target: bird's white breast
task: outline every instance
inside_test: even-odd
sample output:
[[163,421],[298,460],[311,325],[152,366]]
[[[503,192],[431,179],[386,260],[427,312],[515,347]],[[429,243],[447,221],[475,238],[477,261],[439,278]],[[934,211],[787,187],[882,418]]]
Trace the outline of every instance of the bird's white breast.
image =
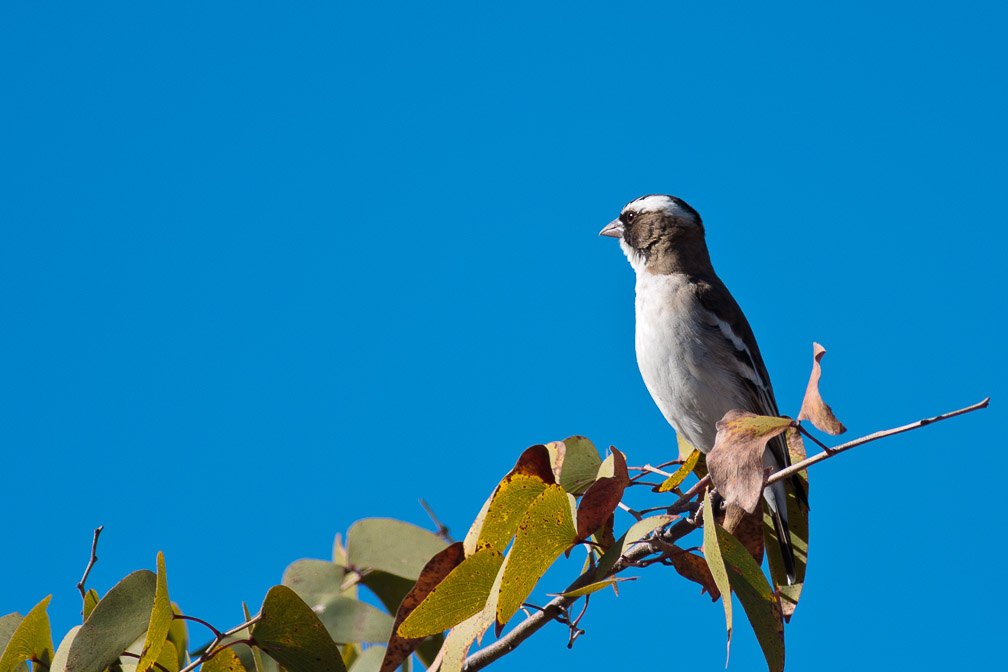
[[700,306],[683,275],[654,275],[642,269],[637,272],[635,345],[638,364],[645,384],[667,421],[692,445],[706,453],[713,447],[717,421],[729,410],[742,406],[737,389],[732,389],[729,378],[720,369],[724,353],[710,351],[709,325],[710,315]]

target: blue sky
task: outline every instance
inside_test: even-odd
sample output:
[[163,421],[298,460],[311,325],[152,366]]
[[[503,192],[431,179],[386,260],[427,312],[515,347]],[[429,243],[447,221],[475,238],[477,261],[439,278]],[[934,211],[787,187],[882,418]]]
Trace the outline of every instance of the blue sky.
[[[76,590],[95,525],[106,525],[90,585],[103,591],[165,550],[172,596],[187,611],[225,627],[239,622],[241,600],[257,605],[291,560],[329,555],[333,536],[364,516],[389,516],[429,525],[416,499],[424,496],[459,538],[496,482],[526,446],[579,433],[626,452],[630,464],[659,463],[675,454],[675,438],[641,383],[633,352],[633,273],[614,242],[596,235],[627,201],[645,193],[675,193],[701,211],[716,268],[744,308],[757,334],[783,412],[797,413],[816,340],[828,347],[822,391],[854,436],[994,397],[991,409],[850,452],[812,471],[812,546],[807,590],[787,633],[788,669],[846,670],[855,665],[938,668],[991,662],[1006,582],[994,559],[1004,554],[1005,452],[999,442],[1005,385],[1004,193],[1008,178],[1006,11],[999,3],[856,3],[779,7],[692,3],[475,6],[471,5],[175,3],[170,7],[7,2],[0,11],[0,306],[0,441],[6,485],[0,612],[26,611],[49,592],[56,640],[79,618]],[[721,669],[724,649],[723,612],[670,571],[652,567],[614,596],[595,599],[572,652],[561,625],[544,630],[495,667],[520,670],[540,662],[628,669],[660,655],[678,666]],[[748,627],[738,624],[730,669],[758,669],[763,659]],[[556,571],[553,592],[578,570],[573,560]]]

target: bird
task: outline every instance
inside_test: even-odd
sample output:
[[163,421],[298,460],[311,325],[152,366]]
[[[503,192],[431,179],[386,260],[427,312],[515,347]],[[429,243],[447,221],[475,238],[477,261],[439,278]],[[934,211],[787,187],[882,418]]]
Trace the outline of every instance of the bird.
[[[653,194],[634,199],[623,208],[619,217],[604,227],[598,235],[616,238],[636,274],[635,298],[635,348],[638,365],[645,385],[665,419],[691,445],[705,454],[714,447],[717,423],[731,409],[740,409],[760,415],[779,416],[778,409],[770,379],[752,330],[742,310],[714,270],[705,239],[705,228],[699,213],[683,200],[671,195]],[[788,585],[795,582],[795,557],[788,522],[785,482],[779,481],[763,490],[780,544]],[[764,465],[778,470],[792,463],[782,434],[770,441],[764,454]],[[799,499],[807,508],[807,495],[796,477],[791,482]]]

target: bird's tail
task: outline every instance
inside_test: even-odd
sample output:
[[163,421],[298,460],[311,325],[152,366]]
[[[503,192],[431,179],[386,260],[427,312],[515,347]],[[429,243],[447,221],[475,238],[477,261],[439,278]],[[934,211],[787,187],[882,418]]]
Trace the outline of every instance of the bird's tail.
[[781,515],[779,507],[770,506],[774,526],[780,547],[781,555],[783,559],[788,585],[793,585],[796,580],[796,567],[795,556],[789,528],[787,522]]

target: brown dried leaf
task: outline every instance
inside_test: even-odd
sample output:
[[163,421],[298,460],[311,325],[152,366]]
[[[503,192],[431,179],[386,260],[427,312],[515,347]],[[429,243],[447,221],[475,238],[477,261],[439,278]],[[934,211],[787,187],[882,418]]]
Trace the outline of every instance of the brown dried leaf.
[[707,465],[714,485],[728,505],[736,504],[749,513],[753,513],[760,503],[764,482],[763,454],[768,441],[782,432],[793,423],[791,419],[757,415],[736,409],[728,412],[717,424],[717,433],[714,447],[707,456]]
[[736,505],[729,505],[726,513],[716,513],[717,522],[739,540],[751,554],[757,563],[762,563],[764,551],[763,516],[761,509],[749,515]]
[[396,669],[416,648],[425,638],[407,639],[399,637],[397,631],[402,622],[447,575],[464,560],[463,542],[455,542],[437,554],[424,566],[414,587],[404,598],[398,609],[392,629],[392,634],[387,646],[380,670],[384,672],[390,672]]
[[579,541],[586,539],[602,527],[612,515],[621,500],[623,493],[629,482],[629,477],[625,458],[619,450],[611,448],[613,460],[613,476],[600,478],[591,485],[582,497],[578,507],[577,516],[577,532]]
[[668,557],[669,561],[680,575],[689,580],[697,583],[702,587],[702,592],[707,592],[711,597],[713,601],[717,601],[721,594],[716,584],[706,561],[703,557],[690,552],[673,545]]
[[822,431],[832,435],[837,435],[846,431],[846,427],[837,419],[829,405],[825,403],[820,394],[819,385],[822,371],[820,362],[827,351],[820,344],[813,343],[814,356],[813,367],[799,414],[798,420],[810,420],[815,427]]

